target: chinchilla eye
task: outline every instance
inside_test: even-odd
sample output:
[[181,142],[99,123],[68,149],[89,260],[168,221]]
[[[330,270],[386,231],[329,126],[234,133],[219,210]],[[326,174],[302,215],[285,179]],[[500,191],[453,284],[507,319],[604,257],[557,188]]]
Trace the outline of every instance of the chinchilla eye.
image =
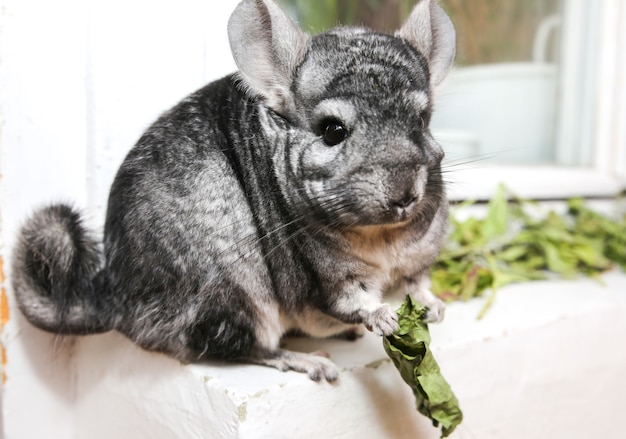
[[324,141],[327,146],[334,146],[340,143],[346,139],[349,135],[349,131],[342,123],[338,121],[333,119],[329,119],[322,122],[321,126],[321,130],[322,137]]

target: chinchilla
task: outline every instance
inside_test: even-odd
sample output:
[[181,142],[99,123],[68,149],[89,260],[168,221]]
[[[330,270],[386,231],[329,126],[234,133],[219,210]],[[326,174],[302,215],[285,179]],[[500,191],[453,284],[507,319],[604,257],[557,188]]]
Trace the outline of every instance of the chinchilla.
[[239,72],[205,86],[162,115],[137,142],[123,162],[111,187],[102,246],[96,241],[74,208],[60,203],[39,210],[24,223],[14,254],[13,287],[22,313],[38,328],[60,334],[86,334],[118,330],[144,349],[162,352],[186,363],[213,358],[254,363],[307,373],[312,379],[333,381],[339,376],[335,365],[323,355],[292,352],[279,348],[282,335],[295,331],[318,337],[359,331],[361,324],[378,335],[388,335],[397,328],[397,314],[380,300],[391,289],[402,289],[429,307],[428,320],[440,321],[445,306],[427,290],[428,270],[440,250],[447,225],[447,204],[440,165],[444,153],[429,132],[434,87],[440,83],[452,65],[455,51],[455,32],[451,21],[435,0],[421,0],[395,36],[359,28],[343,27],[312,37],[303,32],[273,0],[244,0],[237,7],[228,24],[230,44]]

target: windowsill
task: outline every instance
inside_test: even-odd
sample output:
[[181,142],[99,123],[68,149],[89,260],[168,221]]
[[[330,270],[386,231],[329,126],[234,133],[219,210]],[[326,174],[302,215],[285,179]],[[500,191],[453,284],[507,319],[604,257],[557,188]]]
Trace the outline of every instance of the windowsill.
[[624,183],[614,176],[588,168],[578,168],[543,165],[534,165],[520,166],[485,164],[478,161],[465,164],[460,160],[451,159],[448,164],[444,163],[444,177],[448,183],[448,192],[450,200],[463,200],[467,199],[484,200],[490,199],[501,182],[506,182],[507,188],[520,197],[536,199],[565,199],[573,197],[613,197],[625,188]]
[[[74,358],[78,379],[72,411],[77,438],[97,432],[100,437],[162,436],[164,430],[176,437],[206,437],[207,433],[220,438],[296,437],[301,438],[327,437],[346,438],[385,437],[438,438],[438,431],[414,409],[414,398],[384,353],[380,339],[369,333],[358,341],[294,339],[288,341],[289,348],[307,351],[325,349],[342,370],[338,384],[314,383],[302,374],[257,366],[212,363],[184,366],[161,355],[141,351],[117,333],[83,338]],[[626,350],[622,349],[626,334],[626,273],[610,272],[601,277],[602,283],[589,279],[532,282],[504,287],[483,321],[475,320],[485,299],[449,305],[444,323],[431,326],[433,352],[465,411],[465,420],[452,437],[460,438],[597,437],[617,437],[612,422],[626,410]]]

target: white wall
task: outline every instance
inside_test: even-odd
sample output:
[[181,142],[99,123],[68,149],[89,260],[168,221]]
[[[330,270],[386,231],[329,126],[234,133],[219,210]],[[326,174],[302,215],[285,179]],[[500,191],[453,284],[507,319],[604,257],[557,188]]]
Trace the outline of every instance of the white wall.
[[[227,20],[237,1],[178,0],[174,1],[118,0],[0,0],[0,249],[5,274],[10,278],[9,255],[20,222],[36,206],[53,201],[69,201],[86,210],[94,227],[103,223],[107,193],[116,168],[132,145],[151,121],[186,95],[210,81],[235,70],[229,51],[226,30]],[[74,397],[75,376],[71,352],[67,347],[55,349],[52,337],[23,322],[10,295],[10,287],[6,285],[9,294],[10,318],[1,336],[7,355],[6,383],[3,387],[2,402],[5,436],[18,438],[35,437],[41,425],[48,425],[55,437],[68,437],[70,429],[70,408]]]
[[87,60],[86,83],[88,110],[88,167],[93,170],[90,183],[92,204],[99,218],[104,216],[104,207],[111,182],[119,164],[130,147],[149,124],[161,113],[206,83],[235,71],[228,44],[226,26],[230,14],[239,1],[231,0],[217,2],[204,0],[154,1],[120,0],[92,2],[87,18],[88,26],[86,38]]

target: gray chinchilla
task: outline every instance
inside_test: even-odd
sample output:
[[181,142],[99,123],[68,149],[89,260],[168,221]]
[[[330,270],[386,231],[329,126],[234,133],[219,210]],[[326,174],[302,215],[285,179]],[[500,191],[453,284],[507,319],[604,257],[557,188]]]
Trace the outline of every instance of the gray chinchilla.
[[420,0],[404,26],[393,36],[358,28],[340,28],[312,37],[300,30],[273,0],[243,0],[232,14],[228,28],[232,51],[240,72],[207,85],[161,116],[138,141],[121,166],[111,188],[105,225],[103,253],[75,210],[61,203],[38,210],[23,226],[13,259],[13,286],[22,313],[37,327],[59,334],[89,334],[117,329],[143,348],[165,353],[184,362],[214,358],[255,363],[307,373],[313,380],[336,380],[338,373],[334,364],[323,356],[281,350],[280,339],[289,330],[320,337],[360,330],[360,323],[378,335],[388,335],[397,328],[397,315],[382,299],[388,290],[402,288],[430,308],[428,320],[440,321],[445,307],[427,289],[428,269],[440,251],[447,223],[447,205],[440,165],[444,153],[429,132],[433,91],[454,63],[455,33],[451,21],[434,0]]

